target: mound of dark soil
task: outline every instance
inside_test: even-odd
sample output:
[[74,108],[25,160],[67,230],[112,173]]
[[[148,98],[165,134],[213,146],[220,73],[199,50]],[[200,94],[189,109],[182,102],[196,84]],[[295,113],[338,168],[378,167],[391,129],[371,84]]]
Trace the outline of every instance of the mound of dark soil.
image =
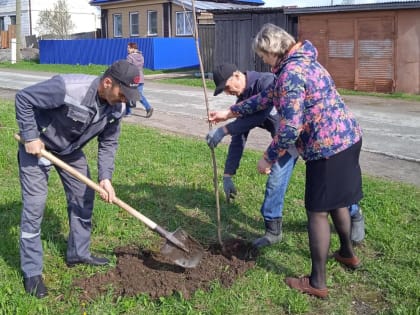
[[174,264],[160,253],[152,252],[133,245],[129,246],[116,248],[114,251],[117,257],[117,267],[105,273],[98,273],[89,278],[77,279],[73,285],[83,290],[82,298],[93,299],[99,295],[106,293],[109,288],[113,288],[115,296],[133,296],[139,294],[147,294],[154,299],[165,296],[170,296],[177,292],[187,299],[198,289],[208,291],[212,282],[218,281],[225,287],[229,287],[239,277],[255,265],[255,260],[258,253],[249,243],[239,239],[231,239],[224,242],[223,246],[217,245],[212,245],[205,249],[203,257],[197,267],[190,269],[186,269]]

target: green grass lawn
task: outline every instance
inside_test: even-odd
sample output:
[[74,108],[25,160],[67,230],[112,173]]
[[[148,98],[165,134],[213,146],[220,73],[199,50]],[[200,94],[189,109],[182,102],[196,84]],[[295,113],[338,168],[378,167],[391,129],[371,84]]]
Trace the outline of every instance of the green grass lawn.
[[[90,267],[67,268],[64,259],[68,229],[66,206],[63,190],[55,171],[51,174],[48,200],[42,227],[44,254],[44,275],[50,296],[40,301],[24,293],[19,263],[19,225],[21,206],[20,189],[16,161],[17,144],[12,135],[17,131],[12,102],[0,100],[0,135],[2,140],[0,148],[0,221],[3,236],[0,245],[0,314],[238,314],[419,314],[420,287],[419,222],[420,188],[363,176],[364,198],[361,202],[366,220],[367,236],[363,245],[357,247],[356,252],[363,262],[363,268],[351,273],[331,259],[327,266],[327,283],[331,296],[326,300],[320,300],[290,289],[282,282],[285,277],[310,273],[310,263],[304,205],[304,164],[299,161],[292,177],[285,204],[283,241],[262,251],[255,268],[249,271],[230,288],[224,288],[216,282],[210,292],[199,291],[189,301],[177,296],[152,300],[145,296],[113,298],[111,291],[94,300],[82,301],[79,292],[72,287],[72,281],[79,277],[86,277],[115,267],[116,257],[112,255],[114,247],[134,244],[155,250],[163,240],[139,221],[117,207],[104,203],[97,197],[93,220],[92,252],[111,258],[111,266],[98,268]],[[199,139],[167,135],[155,130],[124,123],[113,181],[118,197],[170,231],[180,226],[203,244],[217,243],[216,201],[213,190],[213,170],[210,152],[205,142]],[[234,203],[226,204],[221,195],[221,210],[223,239],[236,236],[252,239],[263,232],[263,223],[259,211],[263,196],[266,177],[256,173],[256,163],[262,152],[247,150],[235,179],[239,195]],[[95,140],[85,148],[91,166],[92,178],[97,177]],[[218,174],[222,174],[227,147],[222,145],[215,150],[218,163]],[[331,252],[338,247],[337,235],[332,233]]]

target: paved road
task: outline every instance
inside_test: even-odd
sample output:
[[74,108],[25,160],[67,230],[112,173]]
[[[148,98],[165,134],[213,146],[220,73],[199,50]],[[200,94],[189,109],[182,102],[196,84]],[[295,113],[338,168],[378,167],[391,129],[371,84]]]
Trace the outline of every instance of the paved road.
[[[371,97],[351,96],[345,96],[345,101],[355,114],[364,131],[361,165],[364,173],[398,181],[414,184],[420,187],[420,102],[412,102]],[[226,108],[235,101],[234,97],[223,95],[212,97],[212,91],[208,91],[205,98],[204,89],[157,83],[149,77],[146,79],[145,94],[149,101],[155,108],[155,113],[151,119],[145,119],[141,117],[144,112],[140,109],[135,110],[136,115],[126,119],[127,121],[182,134],[204,137],[209,128],[207,122],[206,99],[210,110]],[[0,69],[0,98],[10,98],[14,91],[42,80],[52,75],[47,73],[19,72]],[[260,129],[252,132],[248,143],[250,147],[263,150],[268,144],[270,140],[268,134]],[[224,140],[227,144],[229,140],[227,136]]]

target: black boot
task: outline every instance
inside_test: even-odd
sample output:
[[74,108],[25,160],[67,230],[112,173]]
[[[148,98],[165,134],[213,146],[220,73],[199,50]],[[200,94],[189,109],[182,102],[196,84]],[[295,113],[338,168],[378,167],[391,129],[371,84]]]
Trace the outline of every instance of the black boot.
[[280,217],[281,218],[270,220],[266,220],[264,221],[265,227],[265,235],[253,241],[253,246],[257,248],[260,248],[266,246],[271,245],[280,241],[281,241],[282,237],[282,218]]
[[109,264],[109,260],[106,258],[91,256],[87,258],[78,258],[68,259],[67,258],[66,263],[68,267],[73,267],[76,265],[80,264],[84,264],[94,266],[102,266],[107,265]]
[[36,276],[27,278],[24,278],[24,283],[25,291],[30,294],[38,298],[38,299],[42,299],[48,295],[47,289],[44,284],[41,275]]

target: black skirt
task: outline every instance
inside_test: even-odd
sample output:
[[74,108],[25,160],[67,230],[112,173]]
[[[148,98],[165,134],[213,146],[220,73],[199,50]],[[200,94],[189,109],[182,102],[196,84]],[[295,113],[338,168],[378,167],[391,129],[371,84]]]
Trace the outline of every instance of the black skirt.
[[321,212],[330,211],[342,207],[346,207],[359,202],[363,198],[361,171],[359,163],[359,158],[362,144],[361,140],[343,151],[326,159],[310,161],[306,162],[305,206],[307,211],[317,211]]

